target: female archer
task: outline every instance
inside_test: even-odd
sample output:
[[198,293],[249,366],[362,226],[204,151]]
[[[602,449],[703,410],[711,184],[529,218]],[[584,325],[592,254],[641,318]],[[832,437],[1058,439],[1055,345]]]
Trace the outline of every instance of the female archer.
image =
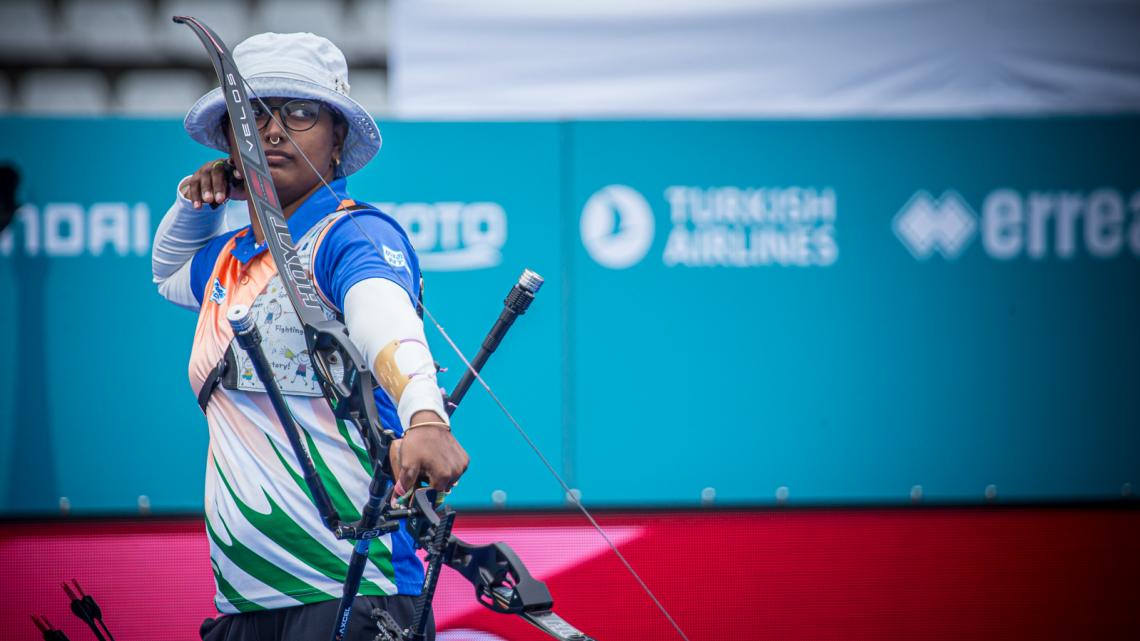
[[[205,511],[220,618],[204,623],[201,638],[216,641],[322,638],[330,633],[352,546],[337,540],[321,523],[284,432],[258,383],[231,375],[233,333],[225,316],[231,305],[249,305],[260,318],[278,305],[289,306],[256,216],[249,226],[224,232],[224,203],[244,199],[242,171],[220,88],[201,97],[183,121],[192,139],[231,156],[207,163],[179,183],[177,199],[159,226],[153,249],[153,277],[165,299],[199,313],[188,376],[209,424]],[[375,394],[380,421],[401,436],[390,451],[398,494],[424,480],[439,491],[448,491],[468,467],[468,455],[452,436],[416,305],[421,291],[417,256],[401,226],[382,212],[349,199],[346,180],[375,156],[382,140],[372,116],[350,97],[345,57],[330,41],[314,35],[265,33],[248,38],[234,49],[234,58],[252,93],[250,103],[278,197],[300,257],[318,291],[325,315],[343,319],[352,339],[383,386]],[[283,389],[337,512],[346,520],[355,519],[366,498],[371,468],[357,429],[336,419],[315,385]],[[370,615],[374,608],[386,609],[402,627],[411,623],[414,596],[420,592],[424,570],[404,529],[374,540],[347,639],[372,639],[379,630]],[[307,350],[296,314],[277,315],[261,327],[266,353]]]

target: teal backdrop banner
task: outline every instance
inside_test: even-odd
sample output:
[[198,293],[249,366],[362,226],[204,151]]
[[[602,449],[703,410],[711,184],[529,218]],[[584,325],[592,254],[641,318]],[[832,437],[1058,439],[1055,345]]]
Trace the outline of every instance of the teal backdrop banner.
[[981,501],[986,494],[1025,500],[1117,497],[1140,477],[1140,422],[1136,406],[1140,369],[1140,172],[1136,161],[1140,124],[1132,119],[792,122],[569,123],[570,204],[563,235],[574,240],[569,262],[573,444],[579,484],[587,497],[610,497],[615,482],[636,484],[628,493],[655,502],[695,501],[705,486],[728,502],[815,501],[907,501],[911,493],[931,499]]
[[[558,470],[595,506],[867,502],[1103,499],[1128,494],[1139,480],[1140,234],[1140,118],[1055,118],[937,121],[382,123],[385,146],[374,162],[349,181],[354,197],[378,204],[405,224],[425,267],[427,307],[468,356],[473,355],[523,267],[541,272],[548,284],[484,370],[487,380]],[[207,432],[185,374],[195,316],[161,300],[150,280],[149,244],[180,179],[217,154],[190,141],[177,121],[0,119],[0,161],[21,172],[20,215],[0,239],[0,513],[56,513],[62,502],[74,513],[200,511]],[[460,506],[489,507],[498,489],[509,507],[561,506],[562,491],[482,389],[473,389],[456,416],[456,431],[472,457],[471,469],[451,499]],[[431,326],[427,332],[449,388],[463,366]]]

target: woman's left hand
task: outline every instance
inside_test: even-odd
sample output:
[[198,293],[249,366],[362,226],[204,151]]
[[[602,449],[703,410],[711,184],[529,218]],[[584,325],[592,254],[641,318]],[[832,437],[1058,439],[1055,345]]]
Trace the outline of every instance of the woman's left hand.
[[[417,487],[421,479],[440,492],[447,492],[457,483],[459,478],[468,469],[469,456],[447,428],[434,425],[425,425],[407,431],[402,439],[394,442],[390,455],[393,465],[393,472],[397,480],[397,489],[401,494]],[[414,414],[410,422],[413,426],[422,422],[439,422],[440,418],[432,411],[421,411]]]

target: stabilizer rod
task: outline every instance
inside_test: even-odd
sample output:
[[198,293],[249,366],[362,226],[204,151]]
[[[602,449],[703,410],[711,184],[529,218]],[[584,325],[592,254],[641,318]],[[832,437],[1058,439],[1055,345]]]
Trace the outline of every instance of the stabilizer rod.
[[544,282],[543,277],[529,269],[525,269],[518,281],[511,289],[504,301],[504,307],[499,317],[488,333],[475,357],[471,359],[470,366],[464,373],[447,399],[446,407],[449,415],[453,414],[483,366],[496,349],[517,318],[526,312]]

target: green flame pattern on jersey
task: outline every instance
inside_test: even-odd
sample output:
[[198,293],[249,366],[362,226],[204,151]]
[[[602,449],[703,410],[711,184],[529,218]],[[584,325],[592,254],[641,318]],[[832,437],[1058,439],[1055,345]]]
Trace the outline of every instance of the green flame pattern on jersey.
[[348,444],[367,473],[371,474],[371,465],[369,457],[365,449],[353,441],[349,434],[349,429],[347,424],[342,420],[337,420],[338,431]]
[[[292,520],[267,491],[261,489],[270,510],[267,514],[259,512],[241,500],[219,465],[215,461],[214,468],[230,499],[250,525],[293,557],[331,580],[333,584],[323,589],[309,584],[285,571],[236,538],[224,519],[218,516],[226,536],[222,538],[207,519],[207,531],[217,551],[250,577],[299,603],[309,603],[327,600],[338,595],[328,592],[329,587],[339,587],[347,570],[347,561],[330,551],[297,523]],[[359,512],[321,456],[319,449],[308,432],[304,432],[305,440],[319,475],[342,518],[355,521],[360,518]],[[234,585],[223,578],[215,563],[214,570],[219,590],[235,611],[245,612],[266,609],[263,605],[244,597]],[[369,560],[374,568],[391,580],[394,576],[390,552],[381,540],[374,540],[371,545]],[[282,452],[270,440],[270,445],[296,485],[312,501],[302,476],[294,471]],[[361,583],[361,595],[382,595],[386,592],[375,583],[366,579]],[[349,428],[341,422],[340,428],[347,438]],[[229,611],[219,600],[219,610]],[[363,468],[368,460],[357,458]],[[349,545],[343,542],[347,555]],[[363,453],[353,448],[356,455]]]
[[[337,539],[323,525],[292,449],[263,392],[223,387],[216,388],[207,409],[210,443],[206,474],[206,526],[217,589],[215,600],[219,612],[234,613],[287,607],[340,598],[353,544]],[[335,420],[324,397],[286,393],[286,402],[300,429],[303,442],[341,520],[358,521],[371,476],[371,464],[359,431],[351,423]],[[264,258],[239,266],[227,250],[220,254],[212,276],[227,285],[227,296],[203,305],[191,360],[192,373],[210,369],[233,338],[224,319],[230,305],[239,300],[257,310],[261,302],[282,297],[281,281],[271,262]],[[389,534],[370,541],[369,558],[359,593],[376,597],[418,587],[419,581],[397,585]],[[283,306],[270,323],[266,308],[259,327],[267,356],[292,363],[305,349],[301,327]],[[322,229],[338,218],[334,212],[308,230],[296,245],[301,264],[309,266],[313,247]],[[292,374],[295,364],[275,373]],[[335,313],[326,307],[326,317]]]

